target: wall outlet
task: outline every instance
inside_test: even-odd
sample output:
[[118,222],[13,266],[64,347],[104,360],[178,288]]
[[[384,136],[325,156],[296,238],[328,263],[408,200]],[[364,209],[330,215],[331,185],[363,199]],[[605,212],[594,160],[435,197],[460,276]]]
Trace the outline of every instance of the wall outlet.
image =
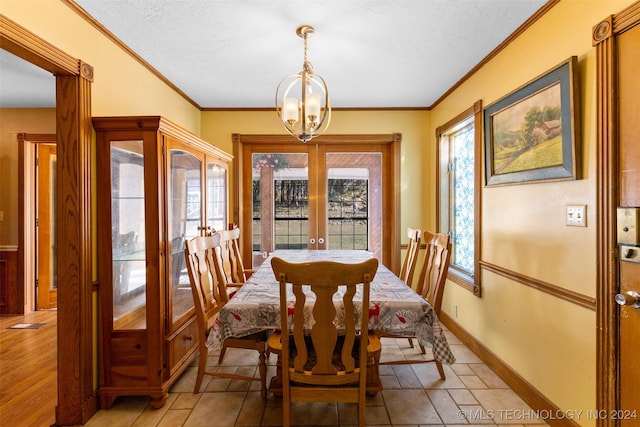
[[566,207],[566,225],[571,226],[586,227],[586,205],[571,205]]

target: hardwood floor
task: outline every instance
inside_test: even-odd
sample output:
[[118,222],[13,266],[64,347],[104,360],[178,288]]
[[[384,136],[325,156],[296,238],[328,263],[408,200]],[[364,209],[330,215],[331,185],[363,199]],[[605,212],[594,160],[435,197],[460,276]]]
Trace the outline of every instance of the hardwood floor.
[[[0,316],[0,426],[49,426],[55,423],[55,407],[57,403],[57,310],[48,310],[35,312],[22,316]],[[45,325],[37,329],[9,329],[11,326],[24,323],[44,323]]]

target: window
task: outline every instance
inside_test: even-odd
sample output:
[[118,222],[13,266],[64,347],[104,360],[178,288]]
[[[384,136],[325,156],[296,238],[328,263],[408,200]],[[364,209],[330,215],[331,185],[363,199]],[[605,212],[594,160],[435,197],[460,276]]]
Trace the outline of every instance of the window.
[[480,253],[480,226],[479,222],[480,200],[482,112],[481,100],[443,126],[437,128],[438,166],[438,231],[450,233],[452,244],[451,260],[448,278],[473,292],[476,296],[480,296],[479,265]]

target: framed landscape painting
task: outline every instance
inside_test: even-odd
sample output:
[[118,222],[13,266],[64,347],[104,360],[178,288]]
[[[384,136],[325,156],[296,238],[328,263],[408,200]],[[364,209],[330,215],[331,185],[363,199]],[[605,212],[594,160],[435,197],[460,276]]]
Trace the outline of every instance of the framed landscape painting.
[[577,57],[573,56],[549,71],[490,105],[484,108],[485,158],[486,186],[581,179],[581,151],[577,73]]

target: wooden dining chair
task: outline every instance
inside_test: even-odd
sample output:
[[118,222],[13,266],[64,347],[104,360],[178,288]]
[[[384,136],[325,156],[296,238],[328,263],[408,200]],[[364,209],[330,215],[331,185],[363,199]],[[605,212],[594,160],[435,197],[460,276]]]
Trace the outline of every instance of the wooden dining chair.
[[[302,263],[290,263],[275,256],[270,262],[280,287],[280,303],[281,331],[291,331],[291,335],[276,332],[269,338],[269,350],[281,355],[283,407],[283,426],[290,426],[291,402],[309,401],[358,403],[358,426],[365,426],[366,373],[368,364],[381,350],[379,339],[368,331],[369,288],[378,266],[378,260],[373,258],[357,264],[346,264],[325,260]],[[345,290],[342,300],[344,307],[344,330],[339,331],[336,310],[333,298],[340,288]],[[311,312],[305,309],[306,296],[303,290],[303,285],[308,285],[315,298]],[[362,301],[354,301],[357,284],[362,284]],[[287,283],[291,284],[295,302],[288,300]],[[310,331],[305,328],[306,324],[310,324]],[[307,318],[313,315],[313,321]]]
[[412,287],[412,282],[420,251],[421,235],[421,230],[418,229],[408,228],[407,231],[408,242],[404,260],[401,266],[401,270],[399,275],[400,279],[406,283],[410,287]]
[[226,283],[227,287],[238,287],[245,283],[248,278],[253,274],[254,270],[245,268],[240,251],[239,241],[240,237],[240,228],[235,227],[228,230],[221,230],[216,232],[221,237],[220,248],[220,257]]
[[186,242],[185,256],[195,307],[198,335],[199,361],[194,393],[198,393],[200,389],[204,375],[226,378],[255,381],[261,381],[261,395],[264,400],[267,396],[266,379],[266,341],[269,335],[265,332],[259,332],[242,338],[228,337],[223,342],[224,348],[233,348],[253,350],[258,353],[259,378],[207,370],[207,357],[208,353],[207,340],[219,311],[229,300],[225,283],[222,277],[222,271],[216,252],[220,245],[221,236],[215,233],[205,237],[196,237]]
[[[399,276],[401,280],[407,284],[411,289],[414,274],[418,261],[420,251],[421,237],[421,230],[408,227],[407,232],[408,242],[404,260],[402,264]],[[413,348],[413,341],[409,337],[408,342],[411,348]]]
[[[437,316],[440,316],[443,295],[449,266],[452,247],[450,236],[446,233],[432,233],[425,230],[423,234],[426,245],[424,261],[420,273],[416,291],[429,302]],[[444,376],[441,364],[436,361],[437,366],[443,380]],[[424,346],[420,344],[422,355],[426,352]]]
[[[452,247],[449,234],[443,233],[432,233],[428,231],[424,231],[422,235],[426,245],[424,252],[423,263],[420,272],[416,289],[419,294],[428,301],[437,316],[440,316],[444,288],[446,281]],[[435,358],[431,359],[397,360],[380,362],[379,365],[410,364],[435,362],[441,379],[446,379],[445,374],[441,363]],[[382,337],[402,338],[405,336],[399,336],[378,331],[375,331]],[[425,347],[420,343],[420,350],[422,354],[426,353]],[[407,337],[411,341],[413,337]]]

